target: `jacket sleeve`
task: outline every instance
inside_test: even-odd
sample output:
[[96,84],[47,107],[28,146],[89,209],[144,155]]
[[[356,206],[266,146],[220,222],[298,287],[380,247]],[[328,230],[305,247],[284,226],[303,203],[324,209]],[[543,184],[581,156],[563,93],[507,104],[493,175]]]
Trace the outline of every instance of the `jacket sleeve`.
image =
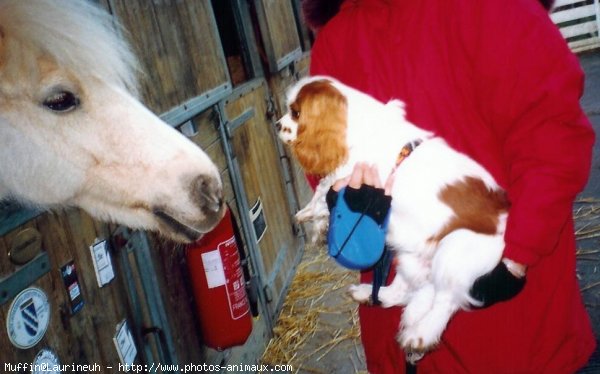
[[482,32],[479,37],[480,53],[477,64],[483,112],[501,142],[507,178],[506,186],[511,204],[505,236],[506,244],[504,255],[518,262],[533,265],[543,257],[552,253],[566,224],[571,217],[573,200],[585,185],[589,174],[594,133],[579,103],[583,88],[583,74],[576,58],[570,51],[558,29],[538,4],[527,0],[518,0],[509,2],[483,2]]

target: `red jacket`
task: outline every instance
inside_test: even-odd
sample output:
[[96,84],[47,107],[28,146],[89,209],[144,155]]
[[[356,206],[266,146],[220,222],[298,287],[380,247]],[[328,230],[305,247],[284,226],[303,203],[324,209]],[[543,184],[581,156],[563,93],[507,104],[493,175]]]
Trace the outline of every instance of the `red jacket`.
[[[330,75],[383,101],[398,98],[406,102],[408,115],[411,121],[444,137],[451,145],[482,163],[508,192],[512,205],[507,226],[505,256],[529,265],[526,287],[516,298],[483,310],[457,313],[451,320],[437,349],[425,356],[418,366],[419,373],[570,373],[583,366],[595,348],[595,341],[576,279],[575,245],[572,216],[572,201],[585,184],[589,173],[594,133],[578,103],[583,87],[583,75],[577,60],[540,4],[532,0],[490,1],[455,0],[346,0],[338,13],[319,32],[312,51],[311,74]],[[363,343],[369,371],[374,374],[404,372],[404,356],[395,340],[401,311],[397,308],[361,307],[360,312]],[[370,274],[363,274],[363,280],[368,282]]]

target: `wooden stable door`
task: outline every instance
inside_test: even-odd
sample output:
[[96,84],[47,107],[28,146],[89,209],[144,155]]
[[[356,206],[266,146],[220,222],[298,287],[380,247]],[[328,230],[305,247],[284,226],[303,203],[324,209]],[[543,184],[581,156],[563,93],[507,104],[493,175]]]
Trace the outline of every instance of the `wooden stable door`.
[[257,79],[236,89],[230,97],[222,103],[222,109],[229,151],[233,162],[232,172],[237,175],[232,179],[238,179],[242,190],[239,197],[241,211],[245,211],[249,232],[250,247],[257,264],[257,270],[260,274],[262,291],[271,319],[277,315],[303,249],[304,242],[294,221],[293,215],[297,206],[294,195],[286,188],[284,167],[281,162],[282,154],[270,115],[272,110],[268,86],[263,79]]

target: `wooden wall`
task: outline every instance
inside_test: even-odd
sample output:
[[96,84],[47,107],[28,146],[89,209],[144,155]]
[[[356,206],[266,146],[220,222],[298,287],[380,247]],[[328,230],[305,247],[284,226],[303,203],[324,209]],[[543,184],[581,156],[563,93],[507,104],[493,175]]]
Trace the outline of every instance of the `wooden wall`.
[[297,59],[300,53],[300,40],[297,32],[295,18],[294,20],[293,2],[289,1],[269,0],[255,0],[256,10],[263,37],[264,45],[269,59],[269,63],[271,72],[279,72],[283,66],[289,64],[290,59]]
[[[0,237],[0,278],[7,277],[19,268],[8,260],[8,255],[12,246],[13,239],[24,229],[33,228],[42,235],[42,249],[50,254],[50,271],[33,284],[46,293],[50,304],[50,321],[48,329],[40,343],[31,349],[18,349],[9,342],[5,326],[10,303],[0,306],[0,318],[3,322],[3,328],[0,332],[1,362],[31,363],[41,347],[51,347],[64,362],[93,363],[106,364],[120,362],[112,341],[117,323],[128,317],[128,301],[126,288],[118,278],[103,288],[98,287],[89,248],[97,238],[108,239],[108,230],[105,225],[95,222],[86,214],[78,210],[70,210],[43,214]],[[85,305],[77,314],[71,314],[69,297],[59,269],[70,261],[75,261],[78,277],[78,281]],[[115,261],[115,267],[119,272],[119,263]]]
[[196,1],[184,1],[172,0],[158,1],[136,0],[109,0],[110,10],[129,32],[130,39],[141,61],[146,75],[142,81],[142,90],[145,104],[157,113],[162,113],[216,87],[229,83],[229,75],[220,43],[215,20],[210,2],[206,0]]

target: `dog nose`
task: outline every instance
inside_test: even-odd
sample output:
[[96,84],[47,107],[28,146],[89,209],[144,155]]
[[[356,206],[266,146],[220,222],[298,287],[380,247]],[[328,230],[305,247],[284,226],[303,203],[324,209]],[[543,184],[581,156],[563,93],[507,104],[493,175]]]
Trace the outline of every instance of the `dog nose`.
[[281,131],[282,126],[281,124],[281,120],[279,120],[275,122],[275,128],[278,130],[276,131]]

